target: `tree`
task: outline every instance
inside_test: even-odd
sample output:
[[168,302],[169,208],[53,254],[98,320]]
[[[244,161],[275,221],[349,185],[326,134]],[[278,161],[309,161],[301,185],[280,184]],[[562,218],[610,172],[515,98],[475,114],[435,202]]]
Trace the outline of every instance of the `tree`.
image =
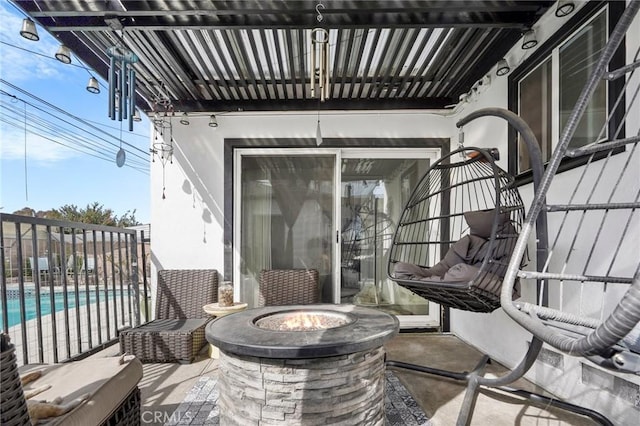
[[135,210],[131,211],[126,211],[123,215],[119,217],[110,209],[106,209],[103,205],[98,202],[93,202],[85,207],[84,209],[72,204],[68,204],[56,209],[35,212],[33,209],[26,207],[13,213],[20,215],[77,222],[120,227],[126,227],[140,224],[135,217]]
[[135,217],[135,210],[125,212],[125,214],[119,217],[110,209],[105,209],[103,205],[98,202],[94,202],[87,205],[86,209],[79,208],[75,205],[65,205],[58,209],[57,212],[63,220],[112,226],[126,227],[140,224]]

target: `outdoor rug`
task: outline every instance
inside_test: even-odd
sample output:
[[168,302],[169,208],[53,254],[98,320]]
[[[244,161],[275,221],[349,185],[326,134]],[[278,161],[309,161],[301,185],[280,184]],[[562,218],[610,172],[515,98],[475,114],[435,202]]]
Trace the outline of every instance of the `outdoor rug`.
[[[217,406],[218,395],[217,378],[202,376],[195,384],[171,416],[165,426],[184,425],[210,425],[215,426],[219,425],[219,410]],[[386,426],[430,426],[431,422],[404,386],[392,372],[387,369],[386,376],[385,411]]]

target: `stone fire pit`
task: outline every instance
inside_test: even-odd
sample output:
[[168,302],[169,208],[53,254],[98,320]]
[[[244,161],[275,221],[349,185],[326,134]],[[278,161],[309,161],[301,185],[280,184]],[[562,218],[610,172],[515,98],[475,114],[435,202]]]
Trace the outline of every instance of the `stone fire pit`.
[[352,425],[384,425],[384,343],[397,334],[399,327],[397,319],[391,315],[372,309],[347,305],[318,305],[274,306],[248,310],[223,317],[209,324],[206,330],[206,339],[220,349],[219,405],[221,425],[296,424],[313,425],[347,424]]

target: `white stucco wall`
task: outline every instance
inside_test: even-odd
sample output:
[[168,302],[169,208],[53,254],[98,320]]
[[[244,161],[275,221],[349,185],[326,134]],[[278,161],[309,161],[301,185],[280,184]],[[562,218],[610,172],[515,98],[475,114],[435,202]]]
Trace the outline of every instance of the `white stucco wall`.
[[[154,269],[185,268],[215,268],[223,272],[224,168],[223,160],[224,138],[316,138],[317,112],[303,113],[217,113],[219,127],[215,129],[208,127],[208,114],[190,118],[190,126],[178,124],[179,117],[175,117],[173,127],[174,149],[173,163],[165,166],[165,199],[162,199],[162,168],[158,160],[151,166],[151,218],[154,235],[152,243],[152,261]],[[423,111],[367,112],[322,112],[320,119],[323,138],[412,138],[449,137],[451,133],[451,120],[442,116]]]

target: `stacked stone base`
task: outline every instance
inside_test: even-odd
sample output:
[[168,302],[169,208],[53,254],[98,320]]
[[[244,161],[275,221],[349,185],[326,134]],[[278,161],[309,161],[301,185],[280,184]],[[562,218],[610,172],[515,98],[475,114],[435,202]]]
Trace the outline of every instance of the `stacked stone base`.
[[240,426],[257,425],[343,425],[347,426],[362,425],[384,425],[384,401],[385,383],[384,348],[380,348],[341,356],[305,359],[274,359],[240,356],[222,351],[220,355],[219,400],[221,426],[236,425]]

